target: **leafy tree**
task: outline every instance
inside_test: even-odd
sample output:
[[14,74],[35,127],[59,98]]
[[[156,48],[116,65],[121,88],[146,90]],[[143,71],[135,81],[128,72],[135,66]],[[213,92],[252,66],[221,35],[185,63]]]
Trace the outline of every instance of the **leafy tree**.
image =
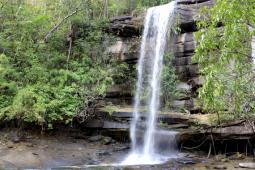
[[161,87],[161,97],[165,108],[170,108],[173,101],[173,100],[177,99],[181,95],[179,91],[177,89],[178,79],[176,75],[174,66],[173,65],[173,55],[172,55],[169,53],[164,56],[164,63],[162,72]]
[[[101,12],[103,9],[98,9],[97,1],[58,1],[46,0],[38,1],[0,0],[0,7],[0,72],[0,118],[3,120],[9,120],[16,119],[22,121],[37,123],[41,125],[47,125],[51,128],[54,122],[63,121],[67,123],[73,120],[74,117],[84,120],[91,115],[96,101],[104,96],[108,87],[113,83],[113,77],[116,72],[112,72],[112,65],[116,62],[105,52],[108,45],[114,42],[114,38],[104,33],[102,28],[106,27],[106,20]],[[49,34],[46,42],[44,41],[45,36]],[[55,29],[54,25],[59,27]]]
[[198,23],[198,27],[201,29],[196,35],[198,41],[198,45],[196,49],[196,53],[194,60],[199,63],[201,73],[205,78],[205,83],[199,92],[199,96],[203,103],[205,110],[206,110],[212,113],[218,113],[218,120],[226,118],[234,119],[248,116],[253,114],[255,110],[255,98],[254,73],[251,55],[251,38],[255,32],[250,29],[255,27],[255,0],[217,0],[215,5],[210,9],[204,9],[201,13],[202,21]]

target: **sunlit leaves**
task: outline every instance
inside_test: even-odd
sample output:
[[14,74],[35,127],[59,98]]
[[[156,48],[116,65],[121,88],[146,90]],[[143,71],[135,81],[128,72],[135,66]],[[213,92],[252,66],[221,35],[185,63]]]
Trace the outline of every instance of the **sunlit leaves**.
[[198,46],[196,50],[196,54],[194,60],[199,63],[201,73],[205,78],[205,84],[200,90],[199,96],[202,100],[206,110],[215,113],[226,113],[234,114],[234,117],[246,116],[254,111],[254,106],[249,104],[254,98],[254,92],[255,88],[254,83],[254,72],[252,71],[251,52],[250,46],[251,36],[255,34],[249,28],[250,26],[254,27],[255,19],[254,15],[255,11],[255,0],[246,1],[248,0],[217,0],[215,5],[211,10],[205,9],[202,11],[201,16],[205,16],[203,21],[199,22],[198,26],[201,30],[196,35],[198,42]]

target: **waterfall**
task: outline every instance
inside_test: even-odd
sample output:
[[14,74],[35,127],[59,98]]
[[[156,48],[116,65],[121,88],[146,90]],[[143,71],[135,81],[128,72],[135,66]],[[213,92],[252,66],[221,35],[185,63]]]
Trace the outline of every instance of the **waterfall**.
[[[157,140],[163,136],[166,135],[171,138],[174,138],[174,132],[164,132],[161,130],[156,129],[155,122],[157,113],[159,109],[160,100],[159,97],[160,93],[160,89],[161,73],[163,65],[163,58],[167,41],[167,37],[169,32],[174,25],[175,11],[176,2],[174,1],[168,4],[160,6],[153,7],[148,9],[147,12],[144,24],[144,28],[141,45],[140,52],[140,57],[138,63],[138,74],[136,88],[136,92],[134,100],[133,118],[130,129],[130,135],[132,142],[132,150],[130,154],[122,164],[154,164],[159,162],[159,155],[155,156],[157,154],[158,154],[157,150],[159,143]],[[145,109],[148,113],[144,126],[140,119],[140,112],[141,106],[145,104]],[[138,140],[141,131],[145,131],[142,140]]]

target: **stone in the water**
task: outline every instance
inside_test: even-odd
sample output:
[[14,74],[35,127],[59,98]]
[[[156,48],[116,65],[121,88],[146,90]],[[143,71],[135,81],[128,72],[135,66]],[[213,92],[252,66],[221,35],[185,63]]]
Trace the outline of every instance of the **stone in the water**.
[[7,145],[8,148],[13,148],[14,147],[14,143],[12,141],[8,141],[6,145]]
[[249,163],[239,163],[239,167],[243,168],[254,169],[255,169],[255,162],[251,162]]
[[110,137],[104,137],[102,140],[102,144],[106,145],[110,145],[108,144],[112,143],[112,138]]
[[178,159],[177,162],[181,164],[194,164],[197,162],[195,160],[188,158],[184,158],[182,159]]
[[103,137],[100,135],[95,135],[97,136],[93,136],[87,139],[91,142],[96,142],[101,141]]
[[112,150],[115,152],[117,152],[130,149],[130,146],[122,146],[120,147],[116,147]]
[[103,152],[98,152],[97,154],[98,156],[102,156],[111,155],[111,153],[106,151],[101,151]]
[[26,146],[29,147],[34,147],[33,143],[27,143]]
[[223,165],[216,165],[215,164],[214,169],[218,169],[222,170],[223,169],[227,169],[227,167]]

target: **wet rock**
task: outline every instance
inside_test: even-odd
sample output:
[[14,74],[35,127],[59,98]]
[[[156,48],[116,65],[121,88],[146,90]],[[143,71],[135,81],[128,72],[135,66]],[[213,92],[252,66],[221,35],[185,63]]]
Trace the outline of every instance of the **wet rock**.
[[119,146],[121,147],[116,147],[112,150],[115,152],[123,151],[126,150],[130,149],[130,146]]
[[189,158],[181,158],[183,159],[178,159],[177,162],[181,164],[194,164],[197,162],[193,159]]
[[111,153],[107,151],[101,151],[103,152],[98,152],[97,155],[100,156],[104,156],[111,155]]
[[113,113],[112,116],[113,117],[121,118],[124,119],[128,118],[132,118],[133,113],[132,112],[132,108],[131,110],[125,111],[118,111]]
[[231,160],[240,160],[245,159],[245,155],[242,154],[238,152],[237,153],[229,156],[228,158]]
[[19,143],[21,140],[21,138],[17,136],[16,135],[13,139],[12,137],[12,141],[15,143]]
[[0,160],[0,169],[17,169],[17,167],[13,164],[10,162],[4,160]]
[[106,145],[110,145],[108,144],[112,143],[112,138],[110,137],[104,137],[102,140],[102,144]]
[[161,126],[165,129],[173,130],[171,129],[184,129],[189,128],[189,125],[185,124],[175,124],[171,125],[163,125]]
[[104,121],[98,120],[91,120],[85,123],[87,124],[83,125],[88,128],[102,128],[104,123],[102,122]]
[[48,145],[40,145],[39,148],[41,149],[45,149],[49,147]]
[[[77,135],[73,135],[71,136],[75,139],[87,139],[88,137],[88,136],[81,134],[75,134]],[[72,142],[76,143],[78,141],[75,140]]]
[[255,169],[255,162],[250,162],[248,163],[239,163],[239,167],[243,168],[254,169]]
[[223,169],[227,169],[227,167],[223,165],[216,165],[212,168],[222,170]]
[[33,143],[27,143],[26,146],[29,147],[33,147],[34,146]]
[[66,169],[67,170],[68,169],[72,170],[76,169],[80,169],[83,167],[75,166],[63,166],[59,167],[53,168],[57,170]]
[[104,138],[100,135],[95,135],[97,136],[93,136],[87,139],[91,142],[97,142],[102,140]]
[[6,144],[7,147],[10,148],[14,148],[14,143],[12,141],[8,141]]
[[121,123],[110,121],[104,121],[104,123],[103,128],[106,129],[128,129],[129,127],[129,125],[125,123]]
[[253,129],[247,126],[240,125],[234,126],[232,126],[220,128],[215,128],[211,131],[216,135],[218,135],[222,138],[227,139],[235,139],[233,138],[239,139],[244,138],[248,136],[253,136],[254,134]]

